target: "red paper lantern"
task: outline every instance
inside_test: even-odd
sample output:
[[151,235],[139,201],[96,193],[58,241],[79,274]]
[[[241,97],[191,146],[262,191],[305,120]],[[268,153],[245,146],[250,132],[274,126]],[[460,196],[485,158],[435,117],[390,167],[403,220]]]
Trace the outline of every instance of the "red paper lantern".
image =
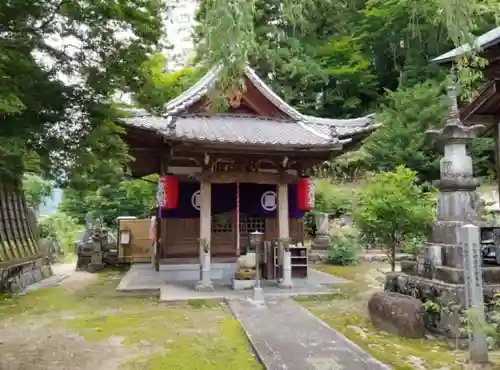
[[159,207],[165,209],[174,209],[177,207],[179,194],[179,185],[177,177],[169,175],[159,177],[157,199]]
[[297,181],[296,187],[297,185],[297,194],[298,208],[303,211],[310,211],[313,209],[315,201],[315,192],[314,185],[313,181],[309,178],[302,178]]

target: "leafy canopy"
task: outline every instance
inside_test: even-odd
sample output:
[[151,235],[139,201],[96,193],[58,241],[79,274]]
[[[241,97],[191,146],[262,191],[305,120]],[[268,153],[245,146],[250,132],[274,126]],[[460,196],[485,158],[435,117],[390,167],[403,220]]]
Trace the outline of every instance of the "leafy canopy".
[[[382,172],[373,176],[358,194],[358,200],[353,210],[353,218],[356,226],[362,235],[369,242],[384,245],[391,254],[395,253],[396,248],[411,238],[425,237],[434,218],[434,202],[429,193],[424,193],[421,187],[415,184],[416,173],[400,165],[394,172]],[[392,263],[394,270],[394,259]]]
[[38,176],[33,174],[25,174],[23,180],[23,188],[26,200],[27,205],[37,212],[39,208],[39,206],[43,204],[45,199],[51,197],[52,193],[52,184]]
[[3,31],[0,37],[0,76],[2,83],[0,90],[0,114],[2,121],[0,128],[0,174],[3,181],[16,181],[26,168],[25,158],[35,152],[40,159],[40,166],[59,180],[70,179],[75,172],[75,168],[84,169],[90,156],[102,158],[102,150],[108,152],[107,158],[124,158],[123,142],[107,135],[116,129],[113,123],[116,118],[116,111],[109,103],[117,91],[132,91],[136,88],[141,64],[159,43],[162,32],[162,13],[164,6],[160,0],[111,0],[107,1],[51,0],[42,1],[34,0],[19,1],[7,0],[0,3],[0,22]]
[[152,208],[156,203],[156,176],[148,176],[145,181],[141,179],[124,181],[114,185],[106,184],[101,186],[94,192],[79,192],[72,189],[65,191],[63,199],[59,207],[60,211],[77,220],[83,224],[86,214],[90,213],[94,219],[100,218],[110,227],[115,225],[117,217],[122,216],[135,216],[139,218],[149,217]]

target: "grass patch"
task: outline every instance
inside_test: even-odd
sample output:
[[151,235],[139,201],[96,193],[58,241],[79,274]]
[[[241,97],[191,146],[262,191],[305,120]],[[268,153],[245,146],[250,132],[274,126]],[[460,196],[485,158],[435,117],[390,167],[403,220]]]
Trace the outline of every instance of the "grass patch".
[[231,318],[226,318],[219,322],[217,326],[218,335],[214,336],[209,333],[202,332],[195,337],[189,338],[179,337],[175,342],[166,345],[164,353],[154,355],[147,357],[139,357],[129,361],[123,365],[121,369],[126,370],[140,370],[144,369],[157,370],[168,370],[172,369],[187,370],[262,370],[263,368],[248,351],[248,344],[242,330],[237,321]]
[[[40,323],[77,333],[89,343],[99,342],[98,346],[105,346],[119,339],[124,346],[130,346],[130,356],[136,357],[120,358],[123,362],[119,368],[123,370],[175,370],[210,370],[214,369],[262,370],[263,368],[252,355],[248,341],[237,320],[233,318],[227,309],[216,300],[195,300],[173,305],[158,304],[157,299],[121,296],[116,293],[115,289],[123,275],[123,271],[109,270],[99,273],[98,279],[81,289],[71,291],[62,286],[47,288],[31,292],[25,296],[3,296],[0,300],[0,322],[8,320],[8,325],[19,325],[23,327],[32,323]],[[28,357],[25,362],[30,363]]]
[[305,303],[304,305],[329,325],[357,344],[380,361],[390,366],[395,370],[413,370],[417,368],[436,369],[445,368],[451,370],[458,370],[463,368],[466,358],[464,352],[452,348],[445,343],[437,340],[419,339],[405,339],[379,331],[372,326],[368,318],[362,312],[335,314],[329,310],[321,311]]
[[221,302],[219,299],[199,299],[195,300],[188,300],[186,304],[192,308],[198,309],[205,308],[216,307],[220,306]]
[[404,339],[387,333],[381,332],[372,326],[366,311],[368,299],[374,291],[382,289],[378,283],[381,273],[376,270],[387,269],[388,264],[370,263],[365,263],[353,266],[342,266],[324,265],[314,266],[319,270],[343,278],[352,282],[337,286],[341,293],[334,299],[326,300],[316,299],[300,300],[301,304],[314,314],[379,360],[397,370],[432,369],[444,368],[448,370],[455,370],[462,369],[465,362],[466,356],[463,351],[453,349],[446,342],[425,339],[417,340]]
[[365,276],[368,270],[372,270],[376,268],[366,264],[360,264],[348,266],[333,265],[323,264],[319,264],[314,266],[314,268],[320,271],[348,280],[356,282],[365,282]]

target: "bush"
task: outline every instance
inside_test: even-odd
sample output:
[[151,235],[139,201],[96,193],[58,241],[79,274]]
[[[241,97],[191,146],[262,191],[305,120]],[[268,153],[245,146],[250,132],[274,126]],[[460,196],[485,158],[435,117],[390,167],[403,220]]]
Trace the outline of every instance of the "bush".
[[83,226],[78,224],[75,219],[61,212],[57,212],[51,215],[43,217],[39,220],[40,234],[43,239],[48,237],[56,239],[58,243],[62,246],[65,255],[74,254],[74,246],[78,233],[84,230]]
[[379,173],[373,176],[359,194],[359,200],[353,211],[354,221],[364,240],[370,243],[383,245],[386,249],[391,265],[392,271],[395,271],[395,256],[397,249],[403,247],[405,242],[426,237],[434,218],[435,195],[431,192],[425,193],[422,188],[415,184],[415,172],[400,166],[393,172],[387,172]]
[[352,231],[347,233],[331,236],[329,249],[328,254],[327,263],[336,265],[340,265],[344,266],[357,264],[358,260],[358,254],[360,250],[360,241],[357,233]]
[[315,184],[316,189],[315,200],[315,211],[320,212],[326,212],[335,218],[351,212],[353,202],[355,199],[356,195],[352,188],[344,187],[340,185],[333,185],[327,180],[317,180]]

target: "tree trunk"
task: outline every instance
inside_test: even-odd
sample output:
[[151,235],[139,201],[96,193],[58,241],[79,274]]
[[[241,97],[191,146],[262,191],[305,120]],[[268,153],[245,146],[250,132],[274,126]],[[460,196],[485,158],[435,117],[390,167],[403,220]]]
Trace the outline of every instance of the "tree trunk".
[[391,271],[394,272],[395,272],[396,258],[396,245],[398,244],[392,244],[391,251],[391,256],[390,260],[391,264]]

